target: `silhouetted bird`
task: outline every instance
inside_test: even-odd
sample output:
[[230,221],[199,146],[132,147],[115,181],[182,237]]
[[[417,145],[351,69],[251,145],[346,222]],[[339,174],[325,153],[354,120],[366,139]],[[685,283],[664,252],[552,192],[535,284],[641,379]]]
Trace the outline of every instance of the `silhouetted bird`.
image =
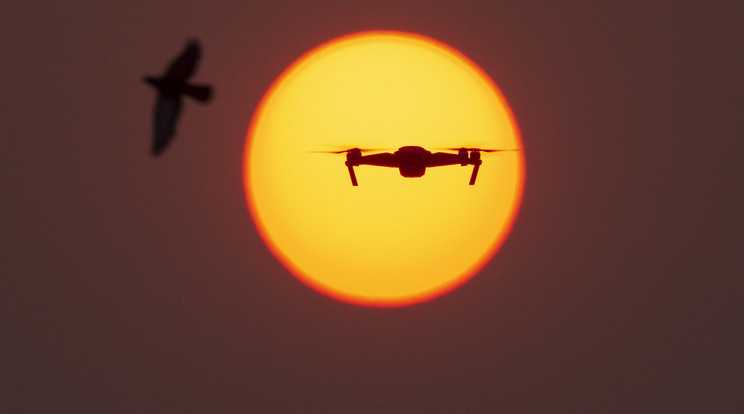
[[158,90],[158,98],[155,106],[154,119],[154,137],[152,151],[155,156],[159,155],[172,139],[175,133],[176,123],[181,110],[182,100],[182,95],[190,96],[200,102],[205,103],[211,99],[212,93],[212,86],[188,84],[186,80],[194,74],[200,55],[200,48],[197,40],[191,40],[186,46],[179,56],[172,62],[164,75],[159,78],[148,76],[143,79]]

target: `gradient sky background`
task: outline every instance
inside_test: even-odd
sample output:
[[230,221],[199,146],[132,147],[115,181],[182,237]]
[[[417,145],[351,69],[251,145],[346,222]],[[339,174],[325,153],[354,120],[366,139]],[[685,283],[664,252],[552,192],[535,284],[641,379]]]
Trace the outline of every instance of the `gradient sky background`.
[[[5,1],[0,8],[0,125],[2,129],[0,156],[0,412],[575,412],[580,413],[736,412],[744,407],[743,304],[744,245],[742,139],[744,21],[741,2],[443,1],[201,1],[99,2]],[[528,177],[520,216],[501,251],[477,277],[447,296],[411,308],[379,309],[350,306],[319,295],[292,277],[267,250],[250,219],[242,190],[241,166],[246,129],[261,96],[284,68],[310,48],[342,34],[371,29],[392,29],[421,33],[451,45],[478,63],[503,90],[522,129]],[[140,80],[146,74],[160,74],[191,36],[200,38],[204,56],[195,80],[214,84],[217,95],[209,107],[186,102],[178,136],[161,159],[149,156],[154,91]]]

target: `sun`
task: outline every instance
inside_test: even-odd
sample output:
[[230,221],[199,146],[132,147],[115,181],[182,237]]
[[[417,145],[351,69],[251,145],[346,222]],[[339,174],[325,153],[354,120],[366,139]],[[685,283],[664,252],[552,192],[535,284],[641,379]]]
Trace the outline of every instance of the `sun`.
[[[513,114],[499,89],[475,63],[445,44],[420,35],[401,32],[375,31],[357,33],[332,40],[306,53],[283,72],[266,93],[254,115],[246,139],[243,174],[249,210],[264,241],[279,260],[297,278],[317,291],[339,300],[360,305],[384,307],[411,305],[442,295],[470,279],[493,257],[510,231],[519,208],[524,184],[524,155],[521,138]],[[468,185],[473,166],[450,165],[427,168],[423,177],[403,178],[397,169],[365,165],[354,167],[359,186],[352,186],[345,162],[347,155],[318,152],[357,148],[372,148],[391,153],[403,146],[419,146],[434,152],[439,148],[482,148],[515,149],[519,151],[484,154],[475,186]]]

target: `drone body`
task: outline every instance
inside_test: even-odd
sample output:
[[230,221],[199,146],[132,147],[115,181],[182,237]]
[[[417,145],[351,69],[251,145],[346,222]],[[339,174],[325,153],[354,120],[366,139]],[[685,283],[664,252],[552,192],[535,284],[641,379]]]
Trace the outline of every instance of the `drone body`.
[[366,155],[362,155],[363,149],[356,148],[333,152],[337,153],[347,153],[346,163],[353,187],[359,185],[355,175],[354,166],[368,165],[398,168],[402,177],[420,177],[425,174],[426,168],[451,165],[473,166],[469,184],[474,186],[481,163],[481,152],[490,152],[513,151],[508,149],[498,150],[471,148],[450,148],[451,151],[457,151],[457,153],[439,152],[432,152],[420,146],[403,146],[393,153],[388,152]]

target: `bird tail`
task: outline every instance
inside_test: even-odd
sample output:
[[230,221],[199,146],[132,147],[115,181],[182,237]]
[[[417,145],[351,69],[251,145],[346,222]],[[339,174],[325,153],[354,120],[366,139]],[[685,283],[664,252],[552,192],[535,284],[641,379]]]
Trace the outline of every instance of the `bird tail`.
[[205,85],[196,85],[188,84],[184,86],[183,93],[197,100],[204,103],[209,102],[212,96],[212,87]]

